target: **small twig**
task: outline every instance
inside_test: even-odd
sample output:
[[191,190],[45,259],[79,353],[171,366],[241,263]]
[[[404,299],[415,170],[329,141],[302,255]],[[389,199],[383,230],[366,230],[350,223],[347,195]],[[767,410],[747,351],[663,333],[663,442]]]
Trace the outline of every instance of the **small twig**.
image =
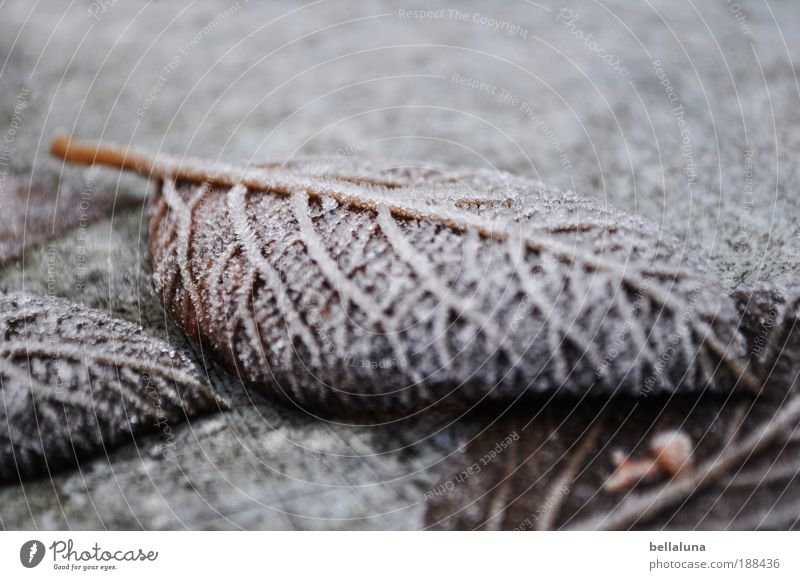
[[596,441],[604,424],[607,413],[607,406],[597,418],[595,423],[568,460],[567,464],[559,476],[550,487],[546,500],[552,498],[552,503],[550,509],[544,513],[538,521],[536,526],[537,530],[551,530],[556,521],[566,492],[561,491],[572,487],[577,470]]
[[574,527],[578,529],[626,529],[640,521],[649,518],[680,501],[724,475],[733,467],[742,463],[780,437],[785,436],[788,429],[797,427],[796,423],[800,420],[800,396],[796,396],[788,401],[778,413],[755,433],[719,453],[715,459],[710,460],[684,476],[675,479],[660,489],[653,492],[630,498],[622,503],[612,512],[579,523]]
[[642,482],[655,481],[665,478],[672,478],[691,468],[694,445],[688,435],[681,431],[665,431],[655,435],[651,440],[647,454],[640,458],[633,458],[619,452],[615,460],[617,469],[606,482],[605,489],[612,492],[624,491],[637,485]]
[[[508,466],[501,481],[498,485],[493,496],[488,503],[488,507],[487,511],[488,517],[479,528],[489,531],[496,531],[502,528],[505,513],[509,491],[513,482],[518,456],[517,446],[511,446],[509,452],[509,456],[505,458],[505,462]],[[516,428],[516,424],[511,425]]]
[[789,481],[795,478],[800,478],[800,465],[796,464],[789,464],[774,467],[765,471],[759,471],[755,473],[746,472],[735,475],[727,479],[723,484],[727,487],[741,487],[750,488],[764,486]]
[[740,403],[735,409],[732,417],[728,419],[729,425],[730,425],[727,434],[726,441],[733,441],[739,434],[742,428],[748,412],[752,409],[753,403],[754,402],[745,400]]

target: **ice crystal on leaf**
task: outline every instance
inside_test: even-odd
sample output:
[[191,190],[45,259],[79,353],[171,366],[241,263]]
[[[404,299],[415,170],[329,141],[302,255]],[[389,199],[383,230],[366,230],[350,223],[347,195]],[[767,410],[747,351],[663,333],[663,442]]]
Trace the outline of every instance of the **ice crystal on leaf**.
[[164,432],[190,416],[218,409],[221,404],[209,390],[195,365],[164,342],[148,335],[138,325],[113,319],[105,314],[64,300],[13,294],[0,297],[0,480],[11,480],[52,471],[130,440],[132,435],[148,432]]
[[89,147],[57,139],[53,150],[69,160],[118,166],[158,178],[160,187],[150,203],[150,252],[156,284],[165,306],[183,328],[210,345],[247,383],[277,394],[307,408],[407,412],[438,405],[461,408],[483,401],[509,401],[536,392],[645,394],[681,390],[726,390],[759,384],[748,370],[746,340],[738,330],[739,314],[733,299],[725,295],[717,277],[654,223],[572,193],[558,191],[532,180],[496,171],[309,161],[248,166],[149,155],[112,147]]

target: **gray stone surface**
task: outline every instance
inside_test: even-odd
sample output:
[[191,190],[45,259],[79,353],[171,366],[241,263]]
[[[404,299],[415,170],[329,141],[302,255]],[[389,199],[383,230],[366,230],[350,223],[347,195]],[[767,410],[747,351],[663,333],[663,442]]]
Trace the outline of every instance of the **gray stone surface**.
[[[498,5],[459,3],[457,16],[445,4],[329,1],[316,3],[164,2],[141,5],[111,2],[5,2],[0,27],[0,132],[10,147],[2,167],[53,189],[57,183],[143,198],[148,186],[140,179],[62,166],[46,153],[54,129],[166,151],[232,160],[282,158],[308,154],[423,159],[510,170],[591,196],[663,223],[722,276],[731,290],[789,276],[800,265],[799,124],[800,9],[793,1],[757,2],[603,2],[539,3],[516,0]],[[155,298],[147,265],[145,217],[140,207],[59,236],[54,250],[38,247],[0,269],[0,290],[51,294],[79,301],[136,322],[204,360],[215,388],[235,401],[235,410],[179,427],[175,461],[161,458],[156,437],[115,451],[74,471],[0,488],[0,528],[218,529],[222,528],[323,529],[513,528],[551,499],[567,473],[576,482],[553,525],[576,524],[582,514],[611,508],[617,500],[600,491],[615,445],[630,450],[656,427],[686,427],[707,455],[727,441],[737,416],[753,423],[770,411],[740,400],[616,401],[599,404],[543,400],[537,408],[491,410],[465,418],[425,417],[385,424],[365,418],[363,426],[322,422],[272,404],[242,389],[172,325]],[[696,498],[646,526],[690,528],[784,528],[796,525],[800,493],[792,477],[756,487],[728,485]],[[426,501],[426,492],[447,483],[513,431],[522,440],[444,498]],[[568,461],[598,415],[604,433],[574,470]],[[766,473],[791,447],[752,465],[746,474]],[[410,10],[443,10],[421,21]]]

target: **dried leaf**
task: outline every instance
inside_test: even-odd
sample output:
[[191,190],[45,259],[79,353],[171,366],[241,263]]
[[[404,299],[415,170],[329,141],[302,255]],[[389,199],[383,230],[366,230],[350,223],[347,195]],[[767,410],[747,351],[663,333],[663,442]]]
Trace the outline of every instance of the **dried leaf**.
[[51,471],[130,440],[131,435],[152,431],[159,432],[168,439],[174,425],[190,416],[218,409],[220,403],[206,386],[197,368],[188,358],[172,350],[168,344],[148,336],[138,325],[113,319],[103,313],[60,299],[7,295],[0,299],[0,480],[12,480]]
[[104,192],[97,192],[90,188],[82,190],[64,187],[55,192],[49,191],[45,188],[9,175],[0,184],[0,207],[3,217],[0,221],[0,265],[11,260],[19,258],[26,249],[41,243],[60,234],[73,227],[93,222],[109,214],[115,209],[119,210],[132,206],[133,200],[124,198],[118,199]]
[[253,166],[227,165],[136,153],[123,148],[84,146],[60,137],[54,143],[54,152],[70,161],[117,166],[160,178],[161,187],[150,203],[150,249],[155,279],[165,307],[186,331],[210,344],[247,383],[268,389],[306,408],[406,412],[432,406],[462,408],[484,401],[510,401],[532,392],[652,394],[677,390],[730,390],[737,386],[756,387],[760,382],[749,372],[746,341],[738,329],[739,313],[714,275],[651,222],[570,193],[556,191],[536,182],[499,172],[464,170],[377,169],[367,166],[332,167],[324,163]]
[[[800,287],[794,282],[779,281],[770,286],[761,285],[750,291],[735,294],[744,315],[744,332],[748,338],[753,360],[758,371],[764,378],[764,397],[752,403],[744,413],[745,420],[730,422],[728,436],[707,459],[690,472],[673,478],[669,483],[652,491],[627,497],[612,509],[572,524],[579,529],[618,529],[648,525],[657,517],[666,513],[668,522],[680,518],[682,505],[709,486],[723,484],[722,490],[707,510],[706,514],[718,505],[736,508],[727,522],[705,524],[712,529],[732,527],[785,529],[798,525],[798,518],[781,518],[778,503],[781,499],[796,501],[800,490],[799,467],[796,460],[797,452],[789,445],[800,429],[800,396],[797,389],[799,372],[798,355],[800,351]],[[761,459],[766,454],[769,460],[739,479],[745,464]],[[765,486],[774,483],[782,485],[777,494],[772,491],[764,492]]]
[[651,518],[667,508],[683,501],[703,487],[717,482],[756,454],[768,448],[788,432],[796,430],[800,421],[800,396],[790,400],[772,417],[758,428],[749,433],[740,441],[731,442],[693,472],[681,477],[677,477],[664,486],[652,492],[628,498],[610,512],[578,524],[580,529],[624,529]]
[[[451,455],[442,467],[439,482],[419,494],[426,509],[426,527],[451,530],[492,529],[508,530],[626,528],[649,529],[783,529],[800,524],[796,509],[791,515],[782,513],[800,502],[800,466],[797,443],[787,445],[787,438],[798,431],[798,398],[777,404],[767,399],[733,401],[727,397],[705,395],[698,397],[664,397],[637,401],[631,397],[577,402],[571,398],[552,398],[536,406],[517,403],[498,421],[496,416],[486,416],[483,427],[466,446]],[[644,484],[629,492],[609,492],[605,485],[615,469],[611,462],[617,449],[633,450],[636,457],[647,453],[650,439],[659,432],[678,428],[686,431],[697,444],[693,454],[697,461],[695,468],[672,478],[669,482]],[[510,432],[520,437],[501,453],[491,454]]]

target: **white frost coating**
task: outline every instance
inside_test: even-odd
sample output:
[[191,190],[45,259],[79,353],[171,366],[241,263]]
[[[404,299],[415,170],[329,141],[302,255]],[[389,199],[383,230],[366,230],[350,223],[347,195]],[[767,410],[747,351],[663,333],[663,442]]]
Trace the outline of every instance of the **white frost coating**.
[[[151,255],[162,300],[185,328],[208,342],[251,383],[270,389],[304,406],[403,411],[439,404],[462,407],[484,399],[508,400],[528,391],[656,392],[680,389],[729,389],[756,381],[747,371],[746,349],[733,301],[723,294],[719,282],[652,223],[595,202],[508,174],[453,169],[450,173],[385,169],[351,163],[329,168],[295,164],[255,168],[157,160],[155,170],[177,178],[177,187],[152,200]],[[191,270],[203,296],[199,307],[185,286],[183,270]],[[192,233],[189,245],[172,231],[178,226]],[[195,197],[192,182],[213,182]]]
[[0,296],[0,480],[12,480],[49,471],[127,441],[135,434],[169,428],[191,415],[218,409],[221,404],[208,389],[195,365],[161,341],[150,337],[138,325],[113,319],[102,313],[63,300],[16,295]]
[[[391,246],[400,258],[406,262],[422,285],[442,303],[446,304],[445,317],[449,308],[459,317],[463,317],[477,326],[476,339],[481,333],[490,340],[494,348],[504,348],[512,355],[515,363],[521,358],[521,354],[517,352],[512,346],[507,344],[507,335],[502,332],[492,320],[466,300],[452,294],[449,288],[442,285],[436,274],[436,270],[422,254],[416,251],[402,233],[385,206],[380,206],[377,213],[378,223]],[[466,264],[467,272],[471,264]],[[445,364],[450,362],[445,358]]]
[[[398,339],[396,333],[397,329],[378,307],[370,296],[350,281],[347,277],[340,275],[337,265],[328,254],[324,244],[318,235],[308,214],[309,197],[306,193],[297,192],[292,195],[292,206],[294,210],[294,215],[300,227],[300,233],[311,257],[327,280],[336,290],[345,306],[349,304],[358,305],[366,314],[376,328],[382,328],[393,350],[393,355],[400,360],[407,360],[409,356],[407,349]],[[409,369],[416,382],[423,380],[414,369]]]
[[[253,265],[253,270],[250,274],[250,284],[257,276],[265,279],[269,288],[274,290],[278,307],[283,313],[286,320],[288,335],[300,337],[311,351],[313,363],[319,364],[321,353],[317,347],[309,329],[302,322],[299,315],[286,295],[278,273],[272,266],[261,254],[257,244],[256,236],[249,224],[249,220],[245,208],[247,189],[241,185],[237,185],[228,192],[228,212],[234,228],[239,246],[244,250],[249,261]],[[252,325],[247,325],[249,336],[255,348],[261,350],[260,339],[257,329]],[[246,312],[239,310],[240,316],[247,316]]]

